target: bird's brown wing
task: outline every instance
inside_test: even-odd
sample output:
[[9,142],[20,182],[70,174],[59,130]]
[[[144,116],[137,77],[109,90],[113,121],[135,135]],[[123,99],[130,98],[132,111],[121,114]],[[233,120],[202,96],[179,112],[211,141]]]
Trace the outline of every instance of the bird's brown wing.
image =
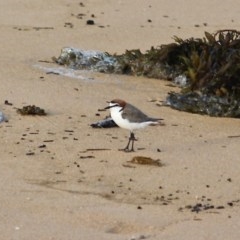
[[122,117],[125,119],[127,118],[130,122],[141,123],[139,122],[154,121],[152,122],[162,120],[159,118],[151,118],[149,117],[140,110],[132,105],[130,103],[131,109],[127,107],[126,107],[122,113]]

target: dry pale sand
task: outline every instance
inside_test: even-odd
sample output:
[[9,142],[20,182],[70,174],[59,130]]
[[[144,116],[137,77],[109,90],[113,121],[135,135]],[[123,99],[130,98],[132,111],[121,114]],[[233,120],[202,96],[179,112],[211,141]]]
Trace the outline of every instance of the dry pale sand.
[[[143,51],[153,46],[171,42],[174,35],[185,38],[203,36],[205,30],[211,32],[221,29],[239,29],[240,16],[238,0],[233,0],[222,2],[217,1],[175,0],[177,1],[147,0],[92,0],[80,2],[63,0],[41,1],[24,0],[20,1],[9,0],[0,2],[1,58],[0,109],[9,120],[0,124],[1,137],[0,142],[1,155],[0,182],[1,189],[0,200],[0,225],[1,239],[127,239],[220,239],[239,239],[240,233],[240,161],[239,154],[240,132],[238,119],[215,118],[180,112],[164,107],[160,107],[148,100],[153,98],[164,100],[168,92],[176,89],[167,86],[167,82],[159,80],[85,72],[81,73],[84,78],[80,79],[46,73],[43,68],[58,67],[54,64],[45,63],[38,60],[51,61],[51,56],[58,56],[62,47],[67,46],[121,53],[128,49],[139,48]],[[137,152],[127,153],[117,151],[127,143],[128,132],[119,128],[107,129],[93,129],[88,125],[105,117],[108,112],[98,112],[98,109],[106,106],[106,101],[116,97],[123,98],[137,106],[150,115],[164,117],[166,126],[148,128],[135,134],[139,140],[136,144]],[[19,116],[15,109],[32,103],[43,108],[49,113],[46,117]],[[136,165],[127,162],[137,155],[159,159],[164,163],[163,167]],[[188,205],[195,206],[201,202],[200,213],[192,212]],[[96,21],[94,26],[85,25],[88,18]],[[4,104],[5,99],[14,105],[10,106]],[[203,210],[204,206],[215,206],[211,209]],[[99,151],[93,149],[108,149]]]

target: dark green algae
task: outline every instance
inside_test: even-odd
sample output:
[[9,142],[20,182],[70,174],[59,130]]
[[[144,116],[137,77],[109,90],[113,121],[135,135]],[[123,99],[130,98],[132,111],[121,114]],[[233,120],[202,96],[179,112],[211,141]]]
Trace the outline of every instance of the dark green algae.
[[159,79],[164,79],[174,81],[175,78],[181,75],[185,77],[187,81],[182,86],[180,93],[170,92],[167,97],[166,102],[172,108],[193,113],[206,114],[211,116],[232,117],[240,118],[240,36],[240,32],[236,30],[228,30],[220,30],[212,34],[205,32],[204,38],[191,38],[184,40],[175,36],[174,43],[158,46],[160,47],[152,47],[143,54],[139,49],[132,50],[128,50],[123,54],[119,55],[115,54],[101,53],[97,52],[96,56],[90,58],[89,62],[79,63],[79,59],[82,59],[83,55],[73,50],[69,56],[61,54],[58,58],[54,58],[55,62],[62,65],[66,65],[72,68],[79,69],[90,69],[102,72],[133,75]]

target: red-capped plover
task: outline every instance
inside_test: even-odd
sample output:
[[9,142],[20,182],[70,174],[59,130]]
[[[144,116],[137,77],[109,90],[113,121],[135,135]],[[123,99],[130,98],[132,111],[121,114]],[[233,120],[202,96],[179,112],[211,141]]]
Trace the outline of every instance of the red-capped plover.
[[[115,99],[110,102],[109,101],[109,106],[104,109],[109,109],[110,111],[111,116],[114,121],[119,127],[130,130],[130,135],[129,140],[127,145],[123,150],[128,152],[133,151],[134,151],[134,141],[136,141],[137,140],[134,135],[133,131],[136,129],[140,129],[150,125],[157,125],[161,124],[160,121],[164,119],[160,118],[155,118],[149,117],[140,110],[134,106],[120,99]],[[132,141],[132,146],[129,150],[129,146]]]

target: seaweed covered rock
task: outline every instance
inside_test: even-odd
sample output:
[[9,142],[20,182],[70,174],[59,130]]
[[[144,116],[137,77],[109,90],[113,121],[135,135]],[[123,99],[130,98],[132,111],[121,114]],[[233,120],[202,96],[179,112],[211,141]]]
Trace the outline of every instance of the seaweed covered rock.
[[170,92],[167,98],[167,104],[171,106],[172,108],[188,112],[202,114],[206,114],[210,116],[223,117],[232,117],[239,118],[240,116],[240,104],[239,100],[233,99],[235,98],[229,99],[225,97],[218,97],[220,96],[201,94],[200,92],[196,92],[190,91],[190,92],[182,94],[183,93],[178,93]]
[[183,40],[176,38],[178,45],[173,51],[178,54],[179,63],[178,66],[188,79],[188,83],[182,90],[180,94],[176,94],[170,93],[168,97],[168,104],[174,108],[184,111],[206,114],[213,116],[236,117],[240,117],[240,111],[238,106],[240,106],[240,32],[233,30],[221,30],[212,35],[206,32],[205,33],[205,38],[201,39],[193,39]]
[[238,90],[240,86],[240,81],[238,81],[240,72],[240,32],[233,30],[222,30],[212,35],[206,32],[205,33],[206,38],[200,39],[189,39],[184,41],[180,39],[176,38],[176,41],[179,43],[177,48],[173,51],[178,54],[177,56],[181,69],[189,79],[189,86],[190,90],[200,90],[204,92],[221,96],[225,95],[229,92]]
[[182,73],[177,70],[177,68],[173,68],[172,66],[168,64],[167,59],[172,57],[168,53],[172,47],[177,44],[170,44],[167,49],[165,46],[156,47],[158,48],[151,47],[151,49],[146,51],[146,53],[142,53],[139,49],[133,50],[126,50],[125,54],[119,55],[114,55],[118,63],[116,70],[115,68],[115,73],[122,74],[126,74],[140,76],[145,76],[150,78],[163,79],[171,80],[175,77]]
[[66,47],[61,50],[61,54],[58,58],[54,57],[53,58],[54,61],[59,64],[62,65],[68,66],[69,68],[76,69],[95,70],[101,72],[108,73],[112,73],[116,67],[117,61],[115,57],[111,56],[107,53],[102,52],[93,50],[84,50],[68,47]]
[[113,55],[96,51],[88,51],[78,50],[71,48],[64,48],[59,57],[53,59],[59,64],[63,64],[75,69],[90,69],[102,72],[109,73],[127,74],[161,79],[176,80],[180,77],[187,80],[181,85],[182,89],[181,93],[170,93],[167,99],[168,105],[179,110],[211,115],[212,116],[240,117],[238,105],[240,105],[240,32],[236,30],[220,30],[213,34],[206,32],[204,38],[191,38],[184,40],[175,36],[174,38],[175,42],[155,48],[153,47],[144,53],[139,50],[127,50],[124,54],[118,55]]
[[171,71],[172,67],[168,66],[160,60],[165,53],[161,53],[160,48],[152,48],[145,53],[142,53],[139,49],[133,50],[126,50],[125,54],[117,55],[110,55],[109,53],[91,50],[84,50],[68,47],[62,49],[59,57],[53,57],[53,61],[60,65],[64,65],[72,69],[85,70],[92,70],[105,73],[127,74],[130,75],[144,76],[161,79],[172,79],[171,74],[174,73],[177,77],[176,71]]

